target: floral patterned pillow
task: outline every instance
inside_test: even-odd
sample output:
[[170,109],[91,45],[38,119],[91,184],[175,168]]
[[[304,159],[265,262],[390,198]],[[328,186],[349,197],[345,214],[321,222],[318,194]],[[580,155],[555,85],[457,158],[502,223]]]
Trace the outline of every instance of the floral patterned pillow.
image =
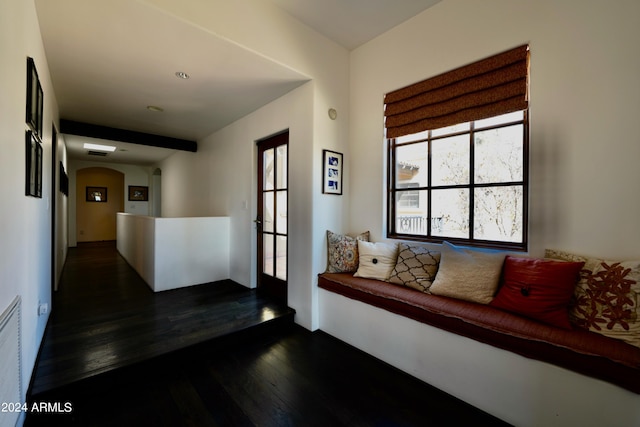
[[357,240],[369,241],[370,232],[367,231],[354,237],[334,233],[328,230],[327,232],[328,250],[328,264],[326,272],[330,273],[349,272],[356,272],[359,264],[358,249]]
[[570,319],[574,325],[603,335],[622,340],[640,348],[640,270],[640,261],[611,261],[594,258],[584,257],[560,251],[546,250],[545,257],[573,261],[580,257],[585,263],[575,290],[570,311]]

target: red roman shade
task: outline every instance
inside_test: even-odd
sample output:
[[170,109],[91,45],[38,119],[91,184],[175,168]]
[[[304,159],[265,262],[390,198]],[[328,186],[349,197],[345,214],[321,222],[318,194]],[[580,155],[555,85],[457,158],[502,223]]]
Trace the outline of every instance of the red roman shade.
[[528,44],[513,49],[425,80],[389,93],[385,95],[385,124],[388,138],[395,138],[401,136],[486,118],[528,108],[528,85],[529,51]]

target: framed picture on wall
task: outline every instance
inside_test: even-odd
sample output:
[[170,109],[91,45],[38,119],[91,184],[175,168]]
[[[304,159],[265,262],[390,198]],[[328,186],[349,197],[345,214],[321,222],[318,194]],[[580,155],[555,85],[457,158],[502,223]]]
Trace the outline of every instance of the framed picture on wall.
[[41,198],[42,196],[43,167],[43,150],[42,146],[38,140],[36,140],[36,197]]
[[29,130],[25,134],[25,157],[26,161],[25,166],[25,195],[41,198],[42,196],[42,147],[38,139],[33,131]]
[[26,122],[40,139],[43,135],[43,92],[41,84],[39,80],[37,72],[33,58],[27,57],[27,80],[26,113]]
[[323,193],[328,194],[342,195],[342,184],[343,162],[343,154],[341,153],[328,150],[323,150]]
[[129,186],[128,199],[130,201],[148,201],[148,186]]
[[60,192],[66,196],[70,195],[69,194],[69,181],[68,176],[65,170],[63,162],[59,162],[59,184]]
[[87,186],[86,189],[86,202],[96,202],[107,203],[107,187]]

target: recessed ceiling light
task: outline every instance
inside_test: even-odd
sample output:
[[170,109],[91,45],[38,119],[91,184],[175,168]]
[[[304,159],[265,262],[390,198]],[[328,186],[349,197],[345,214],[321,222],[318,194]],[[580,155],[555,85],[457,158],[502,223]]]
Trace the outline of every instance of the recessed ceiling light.
[[180,71],[179,71],[175,73],[176,76],[181,79],[185,79],[185,80],[190,78],[190,77],[187,73]]
[[101,144],[84,143],[83,147],[88,150],[100,151],[109,152],[113,152],[116,150],[116,146],[100,145]]
[[150,105],[146,107],[149,110],[155,112],[163,112],[164,110],[163,108],[156,106]]

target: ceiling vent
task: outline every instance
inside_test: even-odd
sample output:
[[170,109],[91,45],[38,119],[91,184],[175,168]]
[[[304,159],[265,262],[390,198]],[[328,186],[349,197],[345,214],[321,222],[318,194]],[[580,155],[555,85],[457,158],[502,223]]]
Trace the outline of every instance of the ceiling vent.
[[105,157],[109,154],[107,152],[97,151],[90,151],[92,150],[88,151],[88,155],[92,156],[96,156]]

